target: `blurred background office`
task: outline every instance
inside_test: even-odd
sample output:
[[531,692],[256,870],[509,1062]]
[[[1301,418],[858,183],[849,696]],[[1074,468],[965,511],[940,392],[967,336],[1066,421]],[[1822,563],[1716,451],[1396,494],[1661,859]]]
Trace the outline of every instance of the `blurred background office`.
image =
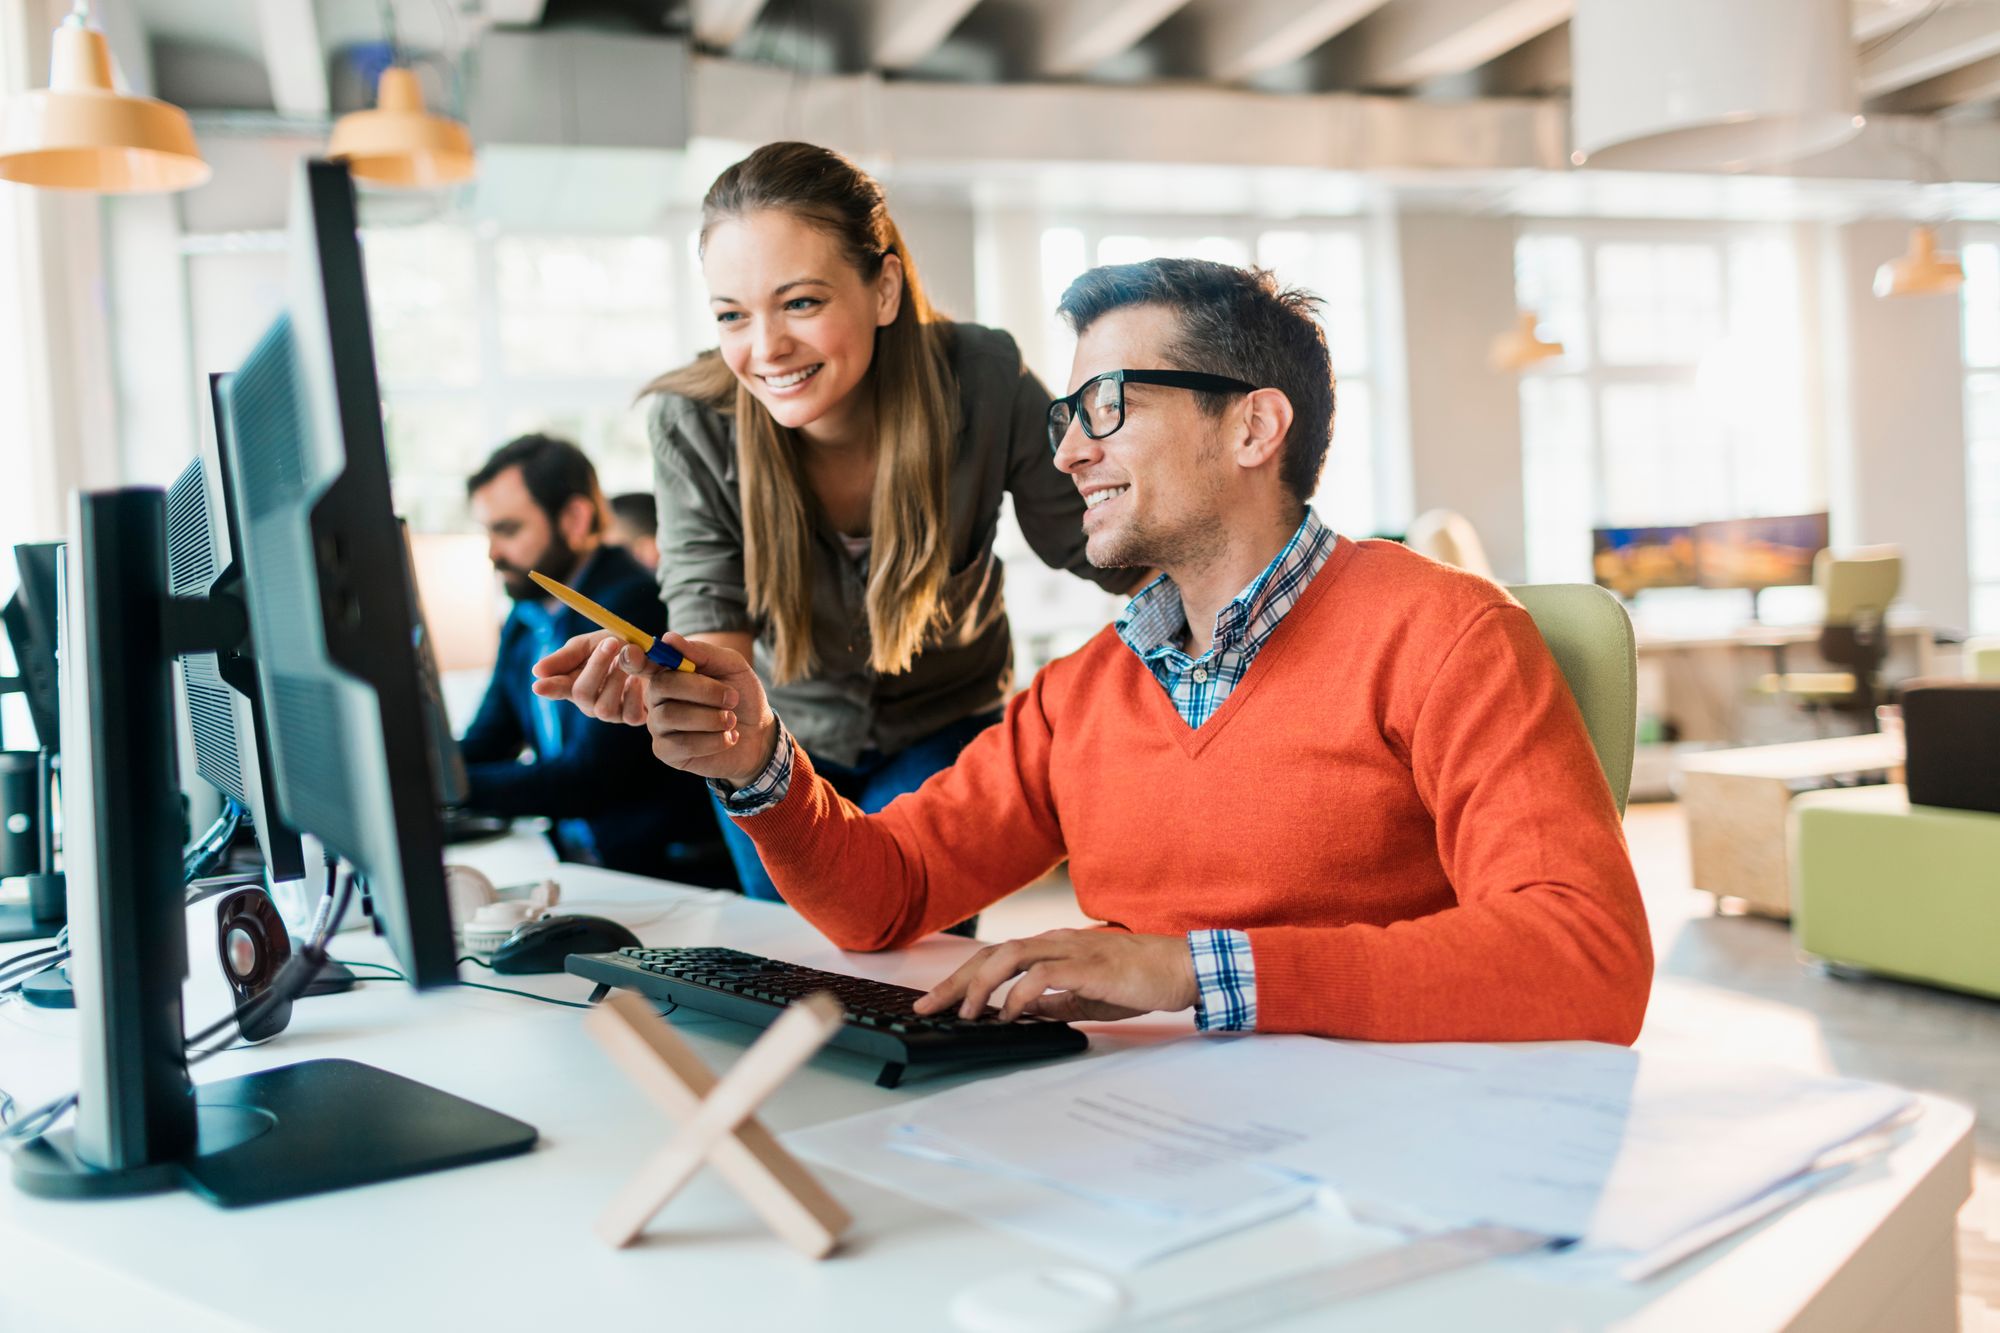
[[[1387,535],[1505,583],[1596,581],[1624,599],[1637,633],[1640,717],[1628,833],[1646,892],[1664,984],[1728,997],[1714,1009],[1716,1042],[1939,1089],[2000,1115],[1988,1063],[2000,1035],[2000,968],[1944,946],[1990,911],[2000,803],[1989,764],[1930,787],[1927,801],[1983,813],[1980,853],[1927,860],[1934,883],[1908,875],[1927,829],[1864,834],[1891,870],[1806,836],[1800,854],[1828,869],[1788,862],[1791,806],[1901,792],[1903,686],[2000,673],[2000,0],[93,0],[117,85],[184,111],[177,189],[32,189],[38,121],[19,112],[51,82],[51,40],[72,0],[0,0],[0,547],[63,536],[67,495],[76,488],[170,481],[208,430],[205,374],[238,365],[281,304],[290,165],[334,147],[379,181],[362,194],[363,243],[396,497],[414,532],[417,575],[461,729],[493,661],[504,602],[467,506],[464,481],[498,440],[542,432],[577,441],[641,545],[654,475],[637,391],[715,342],[695,249],[699,201],[711,180],[752,146],[806,138],[852,156],[885,185],[934,302],[948,314],[1007,329],[1052,387],[1066,387],[1071,341],[1052,313],[1067,282],[1090,265],[1175,253],[1267,267],[1323,297],[1338,382],[1336,435],[1316,506],[1349,537]],[[1000,539],[1020,679],[1106,624],[1119,602],[1031,556],[1008,521]],[[1963,1231],[1968,1311],[2000,1328],[2000,1139],[1982,1127],[1980,1184]],[[1066,880],[994,909],[990,939],[1064,923]],[[1801,949],[1943,988],[1924,992],[1845,988],[1799,966]],[[1852,947],[1783,926],[1795,885],[1821,896],[1813,922],[1849,924]],[[25,702],[0,694],[5,744],[30,743]],[[1888,930],[1927,891],[1932,925]],[[1869,943],[1894,938],[1909,951],[1885,962]]]

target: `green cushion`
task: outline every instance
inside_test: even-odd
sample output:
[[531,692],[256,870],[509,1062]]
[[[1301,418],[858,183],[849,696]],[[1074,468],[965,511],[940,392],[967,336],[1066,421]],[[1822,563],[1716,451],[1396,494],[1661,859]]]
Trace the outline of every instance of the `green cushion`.
[[1801,949],[1820,958],[1881,973],[1990,996],[2000,996],[2000,826],[2000,815],[1909,805],[1905,787],[1890,785],[1802,793],[1790,805],[1793,931]]
[[1605,589],[1589,584],[1520,585],[1508,589],[1533,618],[1575,697],[1620,813],[1626,809],[1636,742],[1637,708],[1636,648],[1630,619],[1620,601]]

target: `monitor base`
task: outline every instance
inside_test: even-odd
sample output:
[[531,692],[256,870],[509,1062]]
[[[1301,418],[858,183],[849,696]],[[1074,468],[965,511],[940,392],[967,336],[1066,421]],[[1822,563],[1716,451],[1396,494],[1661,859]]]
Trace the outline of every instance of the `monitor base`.
[[45,1135],[13,1154],[15,1184],[27,1194],[53,1199],[115,1198],[185,1187],[220,1206],[233,1207],[277,1201],[493,1160],[530,1150],[538,1135],[532,1126],[389,1072],[346,1060],[317,1059],[196,1088],[199,1142],[193,1157],[121,1170],[104,1171],[78,1160],[69,1131]]

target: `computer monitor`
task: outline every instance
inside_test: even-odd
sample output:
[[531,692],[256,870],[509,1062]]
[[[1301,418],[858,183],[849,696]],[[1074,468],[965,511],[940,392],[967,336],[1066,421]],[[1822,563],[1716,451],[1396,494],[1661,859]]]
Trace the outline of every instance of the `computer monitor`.
[[0,612],[0,624],[4,624],[15,662],[16,676],[7,684],[24,695],[39,747],[52,753],[60,753],[59,698],[57,659],[58,622],[57,595],[58,570],[62,556],[62,543],[19,544],[13,549],[20,583]]
[[416,572],[415,539],[403,522],[405,569],[412,593],[413,621],[411,638],[418,662],[420,691],[436,785],[443,839],[450,844],[503,836],[511,827],[509,819],[464,808],[471,797],[470,776],[457,740],[452,731],[444,694],[437,648]]
[[142,488],[78,495],[73,512],[64,654],[73,958],[82,1072],[74,1132],[44,1133],[11,1154],[16,1184],[31,1194],[74,1198],[114,1196],[186,1186],[224,1205],[272,1201],[526,1152],[537,1138],[532,1126],[399,1076],[346,1061],[312,1060],[195,1089],[190,1078],[180,1000],[188,963],[182,883],[171,665],[177,655],[235,650],[250,636],[266,712],[280,816],[347,861],[407,978],[422,988],[457,979],[411,628],[413,611],[392,513],[351,180],[342,165],[306,162],[294,198],[287,308],[222,392],[232,448],[225,459],[243,588],[183,599],[169,595],[165,496]]
[[[189,653],[180,657],[181,696],[189,724],[197,773],[250,817],[271,884],[299,880],[306,874],[301,839],[278,815],[271,779],[268,714],[254,668],[254,643],[247,643],[236,651]],[[177,598],[201,598],[233,591],[241,582],[240,568],[232,559],[234,544],[222,518],[227,511],[215,459],[196,458],[167,491],[168,593]]]
[[1594,582],[1628,599],[1647,589],[1689,587],[1696,584],[1694,528],[1687,526],[1654,526],[1646,527],[1604,527],[1592,529]]
[[1811,585],[1815,556],[1829,544],[1829,515],[1822,513],[1749,518],[1700,523],[1695,529],[1697,579],[1701,587],[1759,590],[1770,587]]
[[24,876],[27,902],[0,904],[0,943],[54,936],[66,923],[66,885],[57,865],[56,758],[60,750],[58,659],[59,609],[58,570],[62,555],[61,543],[35,543],[14,547],[20,584],[0,612],[14,660],[14,676],[0,679],[0,693],[22,693],[37,746],[33,760],[34,808],[9,810],[10,833],[25,832],[32,838],[35,869]]

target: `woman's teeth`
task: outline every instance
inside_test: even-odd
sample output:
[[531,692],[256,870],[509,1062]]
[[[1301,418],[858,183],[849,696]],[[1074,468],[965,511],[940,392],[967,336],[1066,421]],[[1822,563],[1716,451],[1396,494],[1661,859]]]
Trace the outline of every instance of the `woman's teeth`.
[[803,383],[821,370],[821,365],[816,365],[778,375],[767,375],[763,377],[768,386],[777,389],[791,388]]

